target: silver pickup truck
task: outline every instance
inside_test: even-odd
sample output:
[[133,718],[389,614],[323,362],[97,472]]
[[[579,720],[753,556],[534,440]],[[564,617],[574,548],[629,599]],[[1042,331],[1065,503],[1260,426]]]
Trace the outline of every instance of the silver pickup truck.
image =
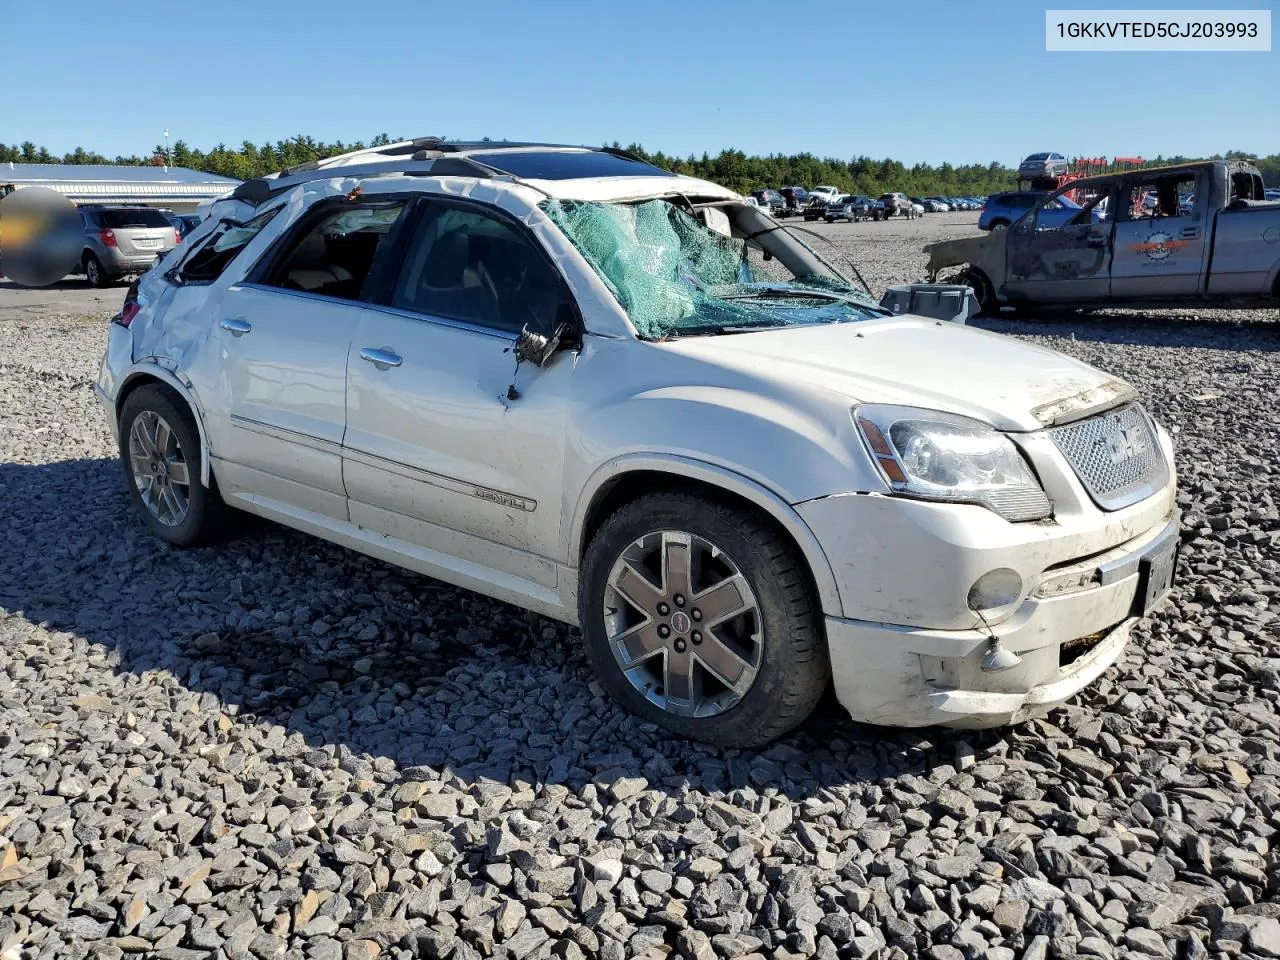
[[[1213,300],[1223,306],[1250,305],[1280,297],[1280,203],[1265,200],[1263,180],[1255,167],[1243,161],[1207,161],[1078,179],[1048,194],[1005,231],[927,245],[929,279],[950,268],[962,268],[951,280],[971,286],[984,313],[995,313],[1002,307],[1033,307],[1042,305],[1097,306],[1113,304],[1175,305]],[[1040,213],[1064,194],[1083,207],[1069,222]]]

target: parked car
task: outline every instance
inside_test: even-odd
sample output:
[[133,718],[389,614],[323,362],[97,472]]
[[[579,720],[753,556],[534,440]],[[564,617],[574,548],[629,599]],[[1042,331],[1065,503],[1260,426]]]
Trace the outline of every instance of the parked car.
[[1018,170],[1018,177],[1024,179],[1052,178],[1064,175],[1068,172],[1069,164],[1065,156],[1059,153],[1036,153],[1028,156],[1020,163]]
[[1270,201],[1280,201],[1280,188],[1266,188],[1264,191],[1264,199]]
[[1047,194],[1042,191],[1010,191],[991,195],[988,199],[979,218],[978,227],[983,230],[1002,230],[1021,217]]
[[[1280,291],[1280,245],[1267,239],[1280,237],[1280,207],[1267,202],[1258,169],[1242,161],[1207,161],[1075,180],[1051,194],[1035,197],[1007,229],[976,237],[928,245],[930,276],[950,267],[964,268],[955,280],[972,285],[984,310],[991,312],[1005,306],[1029,307],[1050,302],[1075,305],[1213,303],[1224,307],[1275,303]],[[1068,193],[1087,198],[1083,206],[1072,201]],[[1179,200],[1189,193],[1196,198],[1190,206]]]
[[125,479],[142,524],[167,544],[184,547],[223,533],[229,505],[573,625],[605,691],[649,722],[719,744],[761,744],[800,724],[831,685],[851,715],[872,724],[992,726],[1042,714],[1076,694],[1123,654],[1132,626],[1169,592],[1178,540],[1172,446],[1128,385],[1073,358],[958,324],[887,312],[793,234],[722,186],[657,169],[620,151],[424,139],[339,157],[240,185],[181,246],[140,279],[112,323],[96,389],[118,443]]
[[798,216],[802,215],[809,202],[809,196],[808,191],[801,187],[784,187],[779,191],[783,198],[785,205],[780,216]]
[[864,195],[848,195],[832,204],[828,204],[823,217],[830,223],[841,219],[856,222],[860,220],[881,220],[884,215],[884,207],[880,201]]
[[174,228],[178,243],[187,235],[197,227],[202,220],[199,216],[192,214],[173,214],[168,217],[169,221]]
[[810,196],[819,199],[824,203],[834,202],[840,198],[841,194],[837,187],[826,185],[818,185],[809,191]]
[[912,202],[905,194],[898,192],[882,194],[879,198],[884,208],[884,215],[886,219],[895,216],[913,216]]
[[140,205],[81,205],[79,209],[85,225],[84,249],[79,267],[93,287],[104,287],[128,275],[137,275],[149,269],[159,257],[177,245],[176,231],[166,215],[156,208]]
[[939,198],[925,198],[923,202],[927,212],[949,212],[951,208],[950,204]]
[[751,196],[757,203],[768,208],[769,212],[776,217],[781,216],[787,203],[777,190],[767,189],[752,191]]
[[813,221],[825,218],[826,210],[828,206],[828,202],[821,197],[810,193],[802,212],[803,218],[806,222]]

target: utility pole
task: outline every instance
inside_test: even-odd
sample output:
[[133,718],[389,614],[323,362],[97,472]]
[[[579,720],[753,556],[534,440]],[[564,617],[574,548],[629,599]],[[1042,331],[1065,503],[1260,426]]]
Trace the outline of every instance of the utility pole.
[[164,169],[167,174],[170,163],[170,157],[168,145],[168,141],[170,134],[168,128],[166,127],[163,132],[164,142],[164,152],[165,162]]

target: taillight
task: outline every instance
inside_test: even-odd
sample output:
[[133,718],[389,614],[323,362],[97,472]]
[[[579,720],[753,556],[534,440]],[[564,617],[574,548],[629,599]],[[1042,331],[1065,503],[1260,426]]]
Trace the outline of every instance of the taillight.
[[142,307],[138,301],[128,300],[124,304],[120,313],[119,313],[112,318],[112,322],[119,324],[123,327],[128,328],[135,317]]
[[174,227],[174,235],[175,245],[181,242],[182,236],[180,232]]
[[113,230],[109,229],[102,229],[99,233],[100,240],[104,246],[111,247],[117,247],[117,242],[116,237]]

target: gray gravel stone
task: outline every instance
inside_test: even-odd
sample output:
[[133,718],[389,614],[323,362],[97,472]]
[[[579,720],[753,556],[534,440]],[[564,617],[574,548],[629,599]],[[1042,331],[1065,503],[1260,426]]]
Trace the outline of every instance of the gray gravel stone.
[[[981,957],[1056,956],[1174,957],[1280,956],[1275,810],[1280,810],[1280,630],[1280,470],[1272,385],[1280,379],[1280,328],[1275,311],[1229,314],[1199,308],[973,322],[1093,362],[1135,383],[1146,406],[1175,432],[1184,523],[1180,580],[1163,609],[1137,627],[1127,655],[1060,712],[990,735],[938,730],[869,733],[826,706],[799,732],[763,751],[720,751],[674,741],[611,705],[588,671],[577,634],[565,627],[264,523],[207,550],[170,551],[148,536],[131,512],[106,426],[90,390],[106,334],[105,318],[14,310],[0,282],[0,484],[7,510],[0,532],[0,953],[20,941],[29,957],[368,957],[652,958],[669,947],[680,957]],[[817,227],[855,257],[873,288],[921,278],[921,242],[973,233],[973,215],[938,214],[914,222]]]

